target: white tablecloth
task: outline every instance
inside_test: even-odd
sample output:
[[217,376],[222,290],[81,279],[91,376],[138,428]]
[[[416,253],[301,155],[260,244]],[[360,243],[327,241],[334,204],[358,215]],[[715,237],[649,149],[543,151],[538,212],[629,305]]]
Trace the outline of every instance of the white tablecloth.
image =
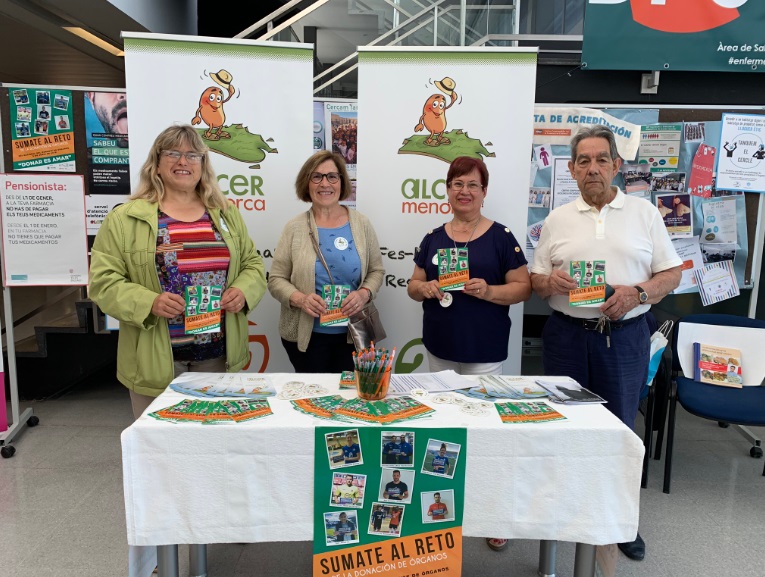
[[[289,401],[269,398],[274,415],[252,422],[227,425],[171,424],[143,416],[122,433],[124,489],[128,541],[130,545],[151,545],[312,540],[314,427],[333,426],[332,422],[315,419],[293,409]],[[502,424],[495,410],[478,417],[461,412],[456,405],[431,404],[437,411],[434,417],[394,425],[398,430],[433,427],[466,427],[468,432],[463,533],[472,536],[571,541],[598,545],[633,540],[638,527],[640,483],[644,448],[641,440],[602,406],[554,406],[568,419],[551,423]],[[271,374],[278,392],[284,383],[295,380],[323,384],[336,393],[340,375]],[[168,389],[150,406],[150,411],[170,406],[185,397]],[[344,396],[354,397],[354,391],[343,391]]]

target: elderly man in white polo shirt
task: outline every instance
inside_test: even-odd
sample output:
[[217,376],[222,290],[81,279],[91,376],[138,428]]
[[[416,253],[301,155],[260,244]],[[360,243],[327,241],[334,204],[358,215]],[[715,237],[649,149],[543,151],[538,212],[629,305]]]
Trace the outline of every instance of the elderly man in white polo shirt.
[[[650,335],[644,313],[680,284],[682,260],[677,256],[658,209],[648,201],[627,195],[611,183],[621,165],[613,133],[603,125],[580,130],[571,141],[572,158],[568,166],[579,187],[580,195],[576,200],[552,211],[544,223],[531,270],[532,289],[543,299],[548,299],[553,311],[543,330],[543,362],[546,375],[567,375],[607,400],[606,407],[632,429],[637,413],[640,393],[647,379],[650,344]],[[605,278],[615,292],[600,305],[574,307],[569,304],[569,292],[579,286],[568,272],[571,261],[605,261]],[[619,545],[627,556],[636,560],[644,558],[645,546],[638,534],[636,541]]]

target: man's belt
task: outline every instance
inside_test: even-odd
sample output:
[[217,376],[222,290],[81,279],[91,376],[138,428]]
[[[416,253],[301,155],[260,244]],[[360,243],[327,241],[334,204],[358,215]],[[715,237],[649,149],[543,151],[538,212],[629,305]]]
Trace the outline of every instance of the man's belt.
[[[552,314],[570,323],[591,331],[598,330],[599,318],[578,318],[567,315],[556,310],[554,310]],[[640,321],[644,318],[644,314],[621,321],[611,321],[610,326],[612,330],[624,327]]]

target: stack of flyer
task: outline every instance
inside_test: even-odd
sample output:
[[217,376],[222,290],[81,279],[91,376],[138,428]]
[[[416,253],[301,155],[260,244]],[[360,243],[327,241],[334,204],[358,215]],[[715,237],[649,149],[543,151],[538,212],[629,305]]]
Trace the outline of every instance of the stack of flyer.
[[337,420],[347,422],[351,422],[351,420],[341,418],[335,413],[335,409],[346,400],[340,395],[330,395],[328,396],[291,400],[291,403],[294,409],[309,416],[327,420]]
[[340,389],[357,389],[356,377],[354,371],[342,371],[339,384]]
[[194,399],[184,399],[175,405],[150,413],[148,416],[161,421],[177,423],[190,423],[215,424],[236,423],[248,421],[268,416],[273,414],[268,401],[264,399],[236,399],[213,401]]
[[276,393],[273,383],[268,376],[240,373],[235,374],[223,373],[184,373],[170,383],[171,389],[182,394],[203,398],[226,397],[241,397],[253,399],[262,399],[275,395]]
[[495,403],[496,408],[503,423],[532,423],[556,421],[566,419],[566,417],[544,402],[505,402],[503,403]]
[[424,417],[431,415],[435,410],[411,397],[405,396],[374,401],[367,401],[359,398],[345,399],[337,395],[316,398],[302,399],[291,401],[294,408],[303,413],[318,418],[346,422],[362,422],[373,424],[387,425]]

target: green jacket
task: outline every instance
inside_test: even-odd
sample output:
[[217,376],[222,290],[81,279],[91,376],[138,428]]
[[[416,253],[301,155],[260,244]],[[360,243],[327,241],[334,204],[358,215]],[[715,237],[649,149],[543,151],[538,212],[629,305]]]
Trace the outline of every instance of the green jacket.
[[[141,395],[158,396],[174,378],[173,358],[167,319],[151,314],[152,304],[161,290],[156,267],[156,242],[158,231],[158,205],[138,198],[117,207],[108,214],[98,232],[91,253],[89,296],[104,312],[120,321],[117,363],[117,377],[127,388]],[[240,314],[225,313],[227,371],[234,372],[241,370],[249,360],[247,315],[260,301],[266,290],[265,271],[261,256],[257,252],[238,209],[232,205],[223,213],[218,209],[208,209],[211,219],[221,234],[230,252],[230,261],[227,280],[228,286],[240,289],[246,298],[246,306]]]

